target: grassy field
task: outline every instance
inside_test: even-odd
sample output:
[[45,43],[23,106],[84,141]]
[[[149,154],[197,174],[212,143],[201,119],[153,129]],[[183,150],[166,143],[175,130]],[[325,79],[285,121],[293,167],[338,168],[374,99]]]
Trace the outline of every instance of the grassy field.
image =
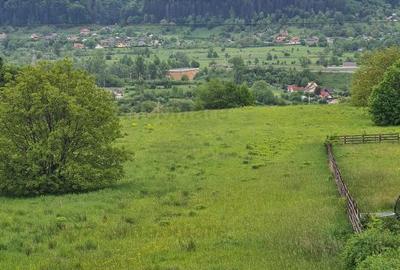
[[351,230],[346,218],[344,203],[339,197],[327,166],[323,143],[327,134],[338,133],[379,132],[380,128],[374,127],[363,110],[345,106],[292,106],[288,107],[264,107],[178,114],[130,116],[122,118],[126,137],[120,142],[134,153],[134,159],[126,165],[127,176],[116,186],[93,193],[21,199],[0,198],[0,269],[155,269],[216,269],[342,269],[338,253]]
[[335,146],[335,152],[345,180],[363,212],[375,212],[393,210],[395,202],[400,194],[400,162],[398,158],[400,154],[400,144],[388,144],[357,145]]
[[[167,60],[172,53],[181,52],[185,53],[192,59],[194,59],[199,62],[202,68],[208,67],[211,62],[215,62],[217,65],[224,66],[229,66],[229,58],[237,56],[242,57],[246,64],[255,65],[256,57],[259,61],[259,65],[273,65],[274,67],[291,68],[303,69],[299,60],[300,57],[307,57],[312,63],[307,67],[314,71],[324,70],[324,66],[316,65],[316,61],[319,59],[319,55],[324,55],[327,59],[331,55],[324,52],[324,48],[303,46],[267,46],[265,47],[231,48],[227,48],[223,49],[218,47],[213,49],[218,53],[218,58],[207,58],[208,54],[209,48],[181,49],[176,49],[162,48],[152,49],[150,50],[162,60]],[[135,49],[128,48],[126,49],[108,49],[107,52],[114,56],[113,62],[114,61],[135,51]],[[351,58],[355,55],[350,53],[345,53],[342,58],[343,62],[347,57]],[[273,56],[272,60],[267,59],[268,54]]]

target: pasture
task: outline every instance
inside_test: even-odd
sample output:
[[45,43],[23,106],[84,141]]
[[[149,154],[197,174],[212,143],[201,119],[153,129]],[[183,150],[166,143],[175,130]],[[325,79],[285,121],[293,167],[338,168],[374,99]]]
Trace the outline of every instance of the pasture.
[[335,151],[338,163],[341,169],[342,174],[352,194],[357,201],[362,212],[371,212],[388,211],[393,210],[394,205],[396,200],[400,194],[400,162],[398,158],[400,151],[400,145],[397,143],[384,143],[380,144],[335,146]]
[[[327,165],[323,141],[331,132],[344,133],[377,132],[383,130],[390,133],[393,129],[375,127],[363,110],[347,106],[317,106],[262,107],[174,114],[149,114],[125,116],[121,119],[127,136],[119,142],[133,152],[133,159],[126,164],[126,177],[118,185],[92,193],[19,199],[0,197],[0,269],[141,269],[145,270],[168,269],[308,269],[342,269],[339,253],[351,230],[346,217],[344,202],[339,197]],[[374,155],[380,155],[377,148]]]

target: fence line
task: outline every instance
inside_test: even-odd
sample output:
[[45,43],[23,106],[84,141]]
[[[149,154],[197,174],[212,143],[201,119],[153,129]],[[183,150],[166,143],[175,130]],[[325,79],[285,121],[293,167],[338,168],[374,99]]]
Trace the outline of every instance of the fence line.
[[344,182],[339,168],[336,162],[333,152],[333,148],[331,143],[326,143],[326,145],[328,156],[329,166],[332,173],[334,177],[340,195],[346,199],[348,216],[354,231],[358,233],[362,232],[363,228],[361,221],[361,217],[359,209],[357,203],[351,195],[346,184]]
[[354,135],[332,136],[328,137],[328,140],[332,142],[340,142],[344,144],[362,144],[371,143],[392,142],[400,142],[400,134],[398,133],[392,133],[390,134],[370,134]]

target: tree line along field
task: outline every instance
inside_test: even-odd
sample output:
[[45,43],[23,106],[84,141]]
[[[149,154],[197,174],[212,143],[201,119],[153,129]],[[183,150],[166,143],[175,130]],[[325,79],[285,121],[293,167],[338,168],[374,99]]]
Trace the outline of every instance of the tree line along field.
[[[208,67],[212,65],[219,67],[230,67],[229,59],[235,57],[242,57],[246,64],[263,66],[267,65],[271,65],[275,67],[288,68],[296,68],[300,70],[306,67],[314,71],[325,71],[324,67],[316,63],[321,56],[330,59],[331,53],[324,52],[324,48],[304,46],[299,45],[297,46],[271,46],[259,47],[237,48],[223,48],[219,47],[213,48],[219,57],[208,57],[209,47],[189,49],[178,49],[162,48],[150,49],[151,52],[162,60],[167,60],[171,54],[178,52],[185,53],[189,58],[198,61],[201,68]],[[116,48],[104,50],[105,54],[112,55],[112,61],[117,61],[126,55],[131,55],[134,57],[136,53],[133,48],[121,49]],[[340,60],[345,61],[348,59],[354,59],[354,53],[344,53]],[[301,63],[301,58],[307,58],[311,62],[304,67]],[[90,50],[86,53],[83,53],[84,56],[90,56]],[[269,53],[273,59],[268,59]]]
[[326,162],[326,155],[323,143],[326,137],[334,131],[340,133],[379,132],[380,128],[374,126],[362,109],[342,105],[336,106],[313,106],[260,107],[175,114],[142,114],[121,117],[126,135],[119,143],[134,153],[134,159],[126,164],[126,178],[115,186],[93,193],[18,199],[1,197],[0,204],[8,206],[0,209],[0,269],[216,269],[342,269],[339,253],[351,230],[347,221],[344,202],[339,198]]
[[[398,157],[400,150],[398,143],[386,143],[384,144],[362,145],[355,145],[335,146],[335,150],[339,164],[344,178],[349,187],[350,191],[358,202],[361,211],[366,212],[370,212],[393,211],[395,203],[399,195],[398,191],[399,181],[399,164]],[[388,129],[386,132],[392,131],[392,129]]]

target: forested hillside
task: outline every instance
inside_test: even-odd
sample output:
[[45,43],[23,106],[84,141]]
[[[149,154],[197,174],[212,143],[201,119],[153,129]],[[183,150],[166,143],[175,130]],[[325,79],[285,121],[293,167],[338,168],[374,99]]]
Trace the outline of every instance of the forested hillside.
[[215,17],[225,18],[235,16],[249,19],[257,13],[285,15],[291,17],[298,15],[306,18],[314,13],[321,11],[341,12],[345,15],[351,15],[361,17],[377,12],[391,12],[391,5],[397,5],[400,0],[333,0],[329,1],[317,0],[232,0],[228,1],[212,0],[0,0],[0,24],[7,25],[67,24],[78,24],[97,23],[101,24],[154,22],[158,22],[163,19],[180,22],[189,17],[196,18],[197,22],[204,18]]

